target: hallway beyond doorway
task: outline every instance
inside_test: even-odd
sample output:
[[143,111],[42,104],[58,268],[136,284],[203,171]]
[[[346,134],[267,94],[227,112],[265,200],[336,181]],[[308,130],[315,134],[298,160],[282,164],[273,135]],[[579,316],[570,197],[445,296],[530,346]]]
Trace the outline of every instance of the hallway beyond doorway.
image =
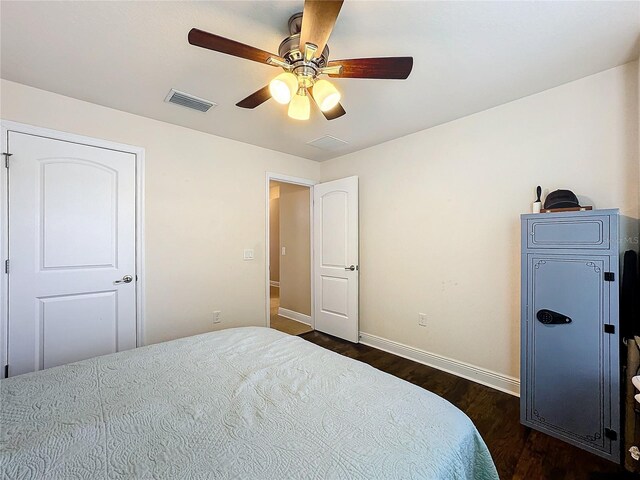
[[278,315],[278,311],[280,299],[279,292],[279,287],[271,286],[270,289],[270,324],[271,328],[293,335],[299,335],[313,331],[313,330],[309,325],[290,319]]

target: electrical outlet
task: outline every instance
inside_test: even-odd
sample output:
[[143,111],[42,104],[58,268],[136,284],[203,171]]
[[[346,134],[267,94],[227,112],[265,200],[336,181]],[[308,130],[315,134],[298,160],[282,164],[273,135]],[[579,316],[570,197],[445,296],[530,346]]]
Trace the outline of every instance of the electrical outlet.
[[286,255],[286,248],[287,247],[283,246],[281,248],[281,255],[284,256]]
[[421,326],[426,327],[427,325],[427,318],[426,314],[422,313],[418,313],[418,325]]
[[243,259],[246,260],[253,260],[254,258],[254,250],[252,249],[244,249],[243,255]]
[[221,323],[222,319],[221,318],[221,311],[214,311],[213,314],[213,323],[216,324]]

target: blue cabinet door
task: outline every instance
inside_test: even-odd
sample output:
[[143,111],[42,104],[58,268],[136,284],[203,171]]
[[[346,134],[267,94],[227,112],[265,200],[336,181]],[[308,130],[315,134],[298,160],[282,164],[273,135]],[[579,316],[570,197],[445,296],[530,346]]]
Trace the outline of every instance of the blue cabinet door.
[[[617,447],[617,441],[607,437],[606,430],[611,428],[610,382],[611,366],[609,334],[604,332],[604,326],[609,323],[609,283],[604,280],[604,273],[610,270],[610,257],[597,255],[563,255],[528,253],[527,257],[526,332],[523,348],[527,350],[525,372],[526,385],[524,391],[526,405],[524,423],[537,429],[604,456],[612,454]],[[546,310],[554,312],[571,320],[558,323],[542,323],[550,319],[539,312]]]
[[611,217],[607,215],[592,215],[588,217],[570,216],[560,219],[543,215],[527,220],[527,249],[551,249],[555,250],[568,249],[609,250],[611,246],[610,232],[611,228]]

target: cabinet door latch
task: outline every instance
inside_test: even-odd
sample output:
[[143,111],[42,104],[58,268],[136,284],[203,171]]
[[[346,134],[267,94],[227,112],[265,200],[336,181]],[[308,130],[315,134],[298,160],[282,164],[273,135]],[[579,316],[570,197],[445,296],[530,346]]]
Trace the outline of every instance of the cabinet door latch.
[[609,439],[614,441],[618,439],[617,432],[616,432],[610,429],[606,428],[605,429],[605,437]]
[[604,324],[604,332],[610,334],[614,334],[615,332],[615,325],[611,324]]
[[604,272],[604,280],[610,282],[611,282],[615,281],[615,276],[614,272]]

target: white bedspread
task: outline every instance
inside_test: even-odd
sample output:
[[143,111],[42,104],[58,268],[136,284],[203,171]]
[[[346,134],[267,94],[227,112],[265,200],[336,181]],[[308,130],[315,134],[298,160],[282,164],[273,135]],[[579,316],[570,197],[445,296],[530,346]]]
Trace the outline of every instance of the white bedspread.
[[439,396],[359,362],[338,355],[299,338],[262,328],[237,328],[172,341],[11,378],[0,382],[0,467],[5,479],[119,478],[138,479],[198,479],[202,478],[273,479],[497,479],[496,470],[484,443],[468,417]]

